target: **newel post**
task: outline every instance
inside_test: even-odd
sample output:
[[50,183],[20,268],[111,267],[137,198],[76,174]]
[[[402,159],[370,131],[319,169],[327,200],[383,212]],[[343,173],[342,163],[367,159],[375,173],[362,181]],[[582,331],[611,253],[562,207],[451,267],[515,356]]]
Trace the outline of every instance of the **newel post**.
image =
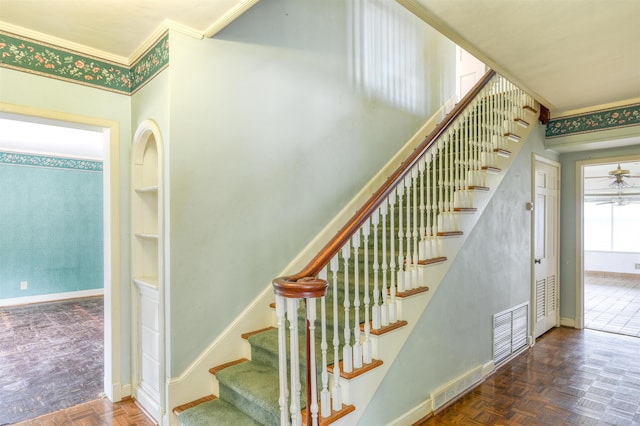
[[[281,425],[289,425],[286,413],[286,407],[288,396],[286,370],[286,348],[284,320],[284,314],[286,310],[290,322],[297,322],[297,317],[294,311],[297,309],[299,299],[305,299],[305,311],[306,369],[306,425],[318,424],[318,418],[317,397],[316,383],[315,340],[313,333],[315,326],[311,324],[310,320],[315,321],[315,305],[310,306],[307,301],[325,296],[328,285],[327,281],[316,277],[307,277],[296,280],[285,277],[274,279],[273,284],[276,300],[276,308],[278,316],[280,372],[280,393]],[[292,395],[291,420],[294,425],[298,424],[299,412],[299,396],[296,404],[296,389],[294,389],[294,382],[299,382],[299,373],[293,361],[294,357],[292,352],[291,391]],[[291,344],[291,350],[297,353],[297,345]],[[297,336],[291,335],[291,339],[297,341]]]

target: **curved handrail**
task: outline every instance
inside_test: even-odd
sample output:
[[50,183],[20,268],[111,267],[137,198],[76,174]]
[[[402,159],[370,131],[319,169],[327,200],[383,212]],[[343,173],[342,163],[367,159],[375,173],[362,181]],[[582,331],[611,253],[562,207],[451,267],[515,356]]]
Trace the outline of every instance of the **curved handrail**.
[[286,295],[280,291],[285,284],[290,284],[305,280],[305,278],[317,276],[320,272],[349,240],[380,205],[392,191],[405,177],[418,161],[444,132],[448,129],[486,85],[497,73],[493,70],[489,70],[472,88],[444,119],[394,172],[354,215],[302,270],[294,275],[276,278],[273,283],[276,294],[287,297],[304,298],[309,289],[304,286],[300,286],[300,294],[296,295],[296,285],[286,285],[287,290]]

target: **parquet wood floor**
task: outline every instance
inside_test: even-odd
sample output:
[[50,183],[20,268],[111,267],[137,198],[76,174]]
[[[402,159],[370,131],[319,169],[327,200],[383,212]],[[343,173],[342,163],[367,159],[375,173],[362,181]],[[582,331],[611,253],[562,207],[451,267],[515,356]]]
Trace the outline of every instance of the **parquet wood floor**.
[[418,422],[413,426],[446,425],[611,425],[619,426],[640,425],[640,338],[591,330],[577,330],[569,328],[556,328],[540,337],[533,347],[502,367],[480,385],[456,402],[431,418]]
[[100,399],[69,408],[16,424],[13,426],[103,426],[151,426],[157,424],[150,420],[132,399],[126,399],[117,403],[112,403],[107,399]]

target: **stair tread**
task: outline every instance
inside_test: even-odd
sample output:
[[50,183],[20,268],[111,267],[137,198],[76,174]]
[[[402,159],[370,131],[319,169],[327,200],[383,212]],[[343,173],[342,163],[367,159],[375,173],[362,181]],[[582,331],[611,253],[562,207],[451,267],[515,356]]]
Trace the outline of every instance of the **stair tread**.
[[183,404],[173,409],[173,413],[177,416],[181,415],[180,414],[188,409],[192,408],[205,402],[208,402],[216,399],[216,396],[212,395],[208,395],[208,396],[203,397],[185,404]]
[[209,369],[209,371],[212,375],[216,375],[217,374],[224,369],[241,363],[248,362],[249,360],[245,358],[241,358],[236,360],[216,366]]
[[220,425],[249,426],[260,426],[261,424],[231,404],[219,398],[206,402],[184,411],[179,416],[179,421],[182,426],[197,426]]
[[278,370],[270,366],[253,361],[249,361],[225,369],[219,372],[216,377],[220,387],[220,398],[231,402],[245,410],[251,410],[254,417],[260,421],[265,421],[269,419],[279,419],[280,414],[279,403],[279,375]]

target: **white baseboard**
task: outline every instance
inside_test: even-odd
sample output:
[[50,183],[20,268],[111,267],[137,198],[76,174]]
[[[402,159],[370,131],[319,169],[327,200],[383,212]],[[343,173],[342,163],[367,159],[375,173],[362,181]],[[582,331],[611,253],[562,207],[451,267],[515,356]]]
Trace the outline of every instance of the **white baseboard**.
[[0,307],[4,307],[21,305],[39,303],[58,301],[62,300],[80,298],[95,296],[104,295],[104,288],[88,290],[57,293],[32,296],[19,297],[15,298],[0,299]]
[[[496,366],[492,360],[483,365],[472,369],[463,374],[448,384],[441,387],[440,389],[457,385],[456,396],[447,402],[448,405],[460,396],[465,394],[472,389],[481,383],[490,375],[494,373]],[[386,426],[407,426],[412,425],[421,419],[434,412],[433,399],[433,392],[432,397],[419,404],[400,417],[387,424]],[[480,372],[480,377],[477,376]]]
[[563,326],[575,328],[576,326],[576,324],[575,319],[569,318],[560,318],[560,322],[561,326]]
[[421,419],[433,412],[433,408],[431,399],[427,399],[427,400],[421,403],[402,416],[387,424],[386,426],[399,426],[410,425],[414,424]]

